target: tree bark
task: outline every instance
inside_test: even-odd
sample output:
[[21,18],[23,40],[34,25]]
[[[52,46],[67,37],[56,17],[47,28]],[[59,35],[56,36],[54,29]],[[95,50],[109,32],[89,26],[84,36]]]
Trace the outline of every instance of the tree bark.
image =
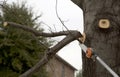
[[[89,47],[93,48],[93,49],[97,55],[101,57],[116,73],[120,75],[120,42],[120,0],[84,0],[80,3],[77,3],[77,1],[82,1],[80,0],[71,0],[74,2],[78,5],[81,6],[82,4],[82,8],[84,16],[84,31],[86,34],[86,38],[85,45],[87,45]],[[83,53],[82,57],[83,61],[83,77],[113,77],[99,62],[91,60],[92,59],[87,59]],[[109,22],[109,27],[107,28],[103,28],[99,27],[99,21],[103,19],[107,19]],[[105,23],[104,21],[103,24]]]

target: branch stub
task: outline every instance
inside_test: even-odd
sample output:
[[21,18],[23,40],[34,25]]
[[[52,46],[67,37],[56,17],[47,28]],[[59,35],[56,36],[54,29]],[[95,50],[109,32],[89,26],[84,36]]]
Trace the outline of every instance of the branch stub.
[[8,24],[8,22],[4,22],[3,25],[5,28]]
[[83,43],[84,43],[86,38],[86,34],[84,33],[81,35],[83,36],[78,39]]
[[98,26],[99,24],[99,28],[108,29],[110,27],[110,23],[109,19],[100,19],[99,22]]

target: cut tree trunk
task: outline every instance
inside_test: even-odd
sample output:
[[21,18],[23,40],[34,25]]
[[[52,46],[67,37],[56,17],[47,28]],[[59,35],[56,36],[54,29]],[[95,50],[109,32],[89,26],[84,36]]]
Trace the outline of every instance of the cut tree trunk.
[[[86,33],[86,37],[85,44],[86,45],[89,47],[93,48],[93,49],[97,55],[101,57],[119,76],[120,74],[120,0],[71,0],[75,3],[80,7],[82,8],[84,16],[84,32]],[[82,57],[83,65],[83,77],[113,77],[98,61],[94,61],[90,59],[87,59],[84,53],[83,53]]]

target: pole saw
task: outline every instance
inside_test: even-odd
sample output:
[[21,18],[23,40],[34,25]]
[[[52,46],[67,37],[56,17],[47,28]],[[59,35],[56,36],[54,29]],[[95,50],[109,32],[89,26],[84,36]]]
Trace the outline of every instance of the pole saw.
[[93,55],[95,57],[97,61],[107,69],[113,76],[114,77],[119,77],[117,73],[116,73],[103,61],[99,56],[94,53],[93,52],[92,48],[88,48],[87,46],[82,43],[81,42],[78,38],[79,43],[80,41],[80,46],[82,50],[86,53],[86,57],[89,58],[91,58]]

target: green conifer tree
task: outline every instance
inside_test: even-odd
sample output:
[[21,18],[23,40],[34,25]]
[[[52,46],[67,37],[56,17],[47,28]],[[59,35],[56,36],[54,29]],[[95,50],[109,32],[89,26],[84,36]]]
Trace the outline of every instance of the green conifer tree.
[[[40,41],[44,42],[48,48],[50,45],[50,43],[48,43],[47,39],[46,39],[42,37],[37,37],[32,34],[32,33],[24,31],[20,29],[18,29],[11,27],[8,26],[8,27],[0,29],[0,77],[18,77],[18,76],[26,71],[34,65],[42,56],[43,55],[46,48],[41,44],[40,45]],[[24,25],[26,25],[33,28],[33,27],[38,24],[35,22],[36,18],[34,20],[33,15],[33,14],[31,10],[27,7],[26,8],[26,3],[17,4],[19,3],[17,3],[7,4],[8,3],[4,4],[3,5],[1,9],[2,11],[2,15],[0,17],[0,21],[9,21],[17,23]],[[39,72],[33,75],[32,77],[46,77],[46,73],[44,68],[41,68]],[[40,27],[39,31],[43,31],[42,27],[41,29]],[[2,27],[2,23],[0,26]]]

